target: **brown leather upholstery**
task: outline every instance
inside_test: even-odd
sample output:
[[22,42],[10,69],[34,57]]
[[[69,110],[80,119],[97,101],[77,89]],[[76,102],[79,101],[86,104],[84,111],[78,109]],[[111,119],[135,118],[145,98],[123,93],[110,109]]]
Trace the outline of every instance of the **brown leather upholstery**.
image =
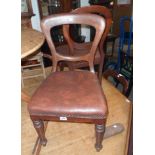
[[38,89],[33,96],[29,105],[28,108],[31,115],[34,115],[38,114],[44,116],[54,116],[58,117],[63,116],[68,117],[85,118],[98,119],[102,119],[106,116],[107,112],[106,100],[103,93],[96,75],[88,71],[67,71],[65,72],[56,72],[50,75],[41,85]]
[[[102,143],[104,131],[105,131],[105,124],[108,111],[106,100],[98,79],[95,73],[93,64],[94,60],[94,56],[103,33],[105,28],[105,20],[101,17],[97,15],[85,14],[59,14],[57,15],[52,15],[44,19],[41,23],[41,27],[50,48],[52,55],[52,60],[53,64],[52,68],[52,72],[42,84],[41,84],[32,97],[30,102],[28,105],[28,109],[29,113],[39,137],[39,145],[46,145],[47,141],[45,135],[44,121],[56,121],[79,122],[87,122],[95,124],[96,134],[96,142],[95,147],[98,152],[102,147],[101,143]],[[87,52],[78,53],[77,55],[70,55],[63,54],[63,49],[59,53],[55,47],[51,37],[50,30],[56,26],[63,25],[65,24],[84,24],[93,26],[96,30],[94,41],[90,44],[86,46],[89,47],[89,51],[87,48]],[[76,62],[79,61],[87,61],[90,69],[90,71],[71,71],[57,72],[57,64],[62,61]],[[76,50],[72,48],[72,42],[68,41],[70,51],[71,50],[74,52],[80,48],[80,46],[76,48]]]

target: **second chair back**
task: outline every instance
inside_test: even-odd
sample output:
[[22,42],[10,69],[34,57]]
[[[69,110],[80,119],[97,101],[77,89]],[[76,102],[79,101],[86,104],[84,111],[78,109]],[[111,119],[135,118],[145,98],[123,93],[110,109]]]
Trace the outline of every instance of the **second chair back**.
[[[74,11],[73,9],[71,13],[80,14],[84,13],[99,14],[99,15],[104,17],[106,25],[104,32],[101,39],[100,46],[100,51],[101,49],[102,53],[104,53],[103,50],[103,45],[106,38],[109,32],[112,21],[112,16],[110,10],[103,6],[95,5],[91,6],[87,6],[75,9]],[[69,25],[64,25],[63,28],[63,32],[65,39],[69,42],[75,43],[74,44],[75,48],[79,48],[79,44],[81,43],[74,42],[71,37],[69,33]]]
[[104,78],[107,79],[109,78],[107,77],[111,77],[115,80],[117,80],[116,87],[119,83],[123,86],[123,90],[122,92],[125,96],[126,95],[128,88],[128,82],[123,75],[118,73],[114,70],[110,69],[107,69],[103,74]]
[[[93,6],[87,6],[75,9],[70,13],[79,14],[86,13],[97,14],[103,17],[104,17],[106,26],[103,34],[101,38],[101,40],[99,46],[99,53],[100,57],[98,61],[98,57],[96,52],[95,60],[94,62],[99,65],[98,72],[98,76],[101,83],[102,77],[102,73],[104,61],[104,56],[105,54],[103,46],[104,47],[105,40],[110,30],[111,25],[112,21],[112,16],[110,10],[103,6],[95,5],[91,5]],[[69,25],[64,25],[63,28],[63,32],[64,36],[68,43],[70,47],[70,50],[68,52],[73,55],[74,53],[74,49],[83,50],[83,49],[87,49],[91,44],[85,43],[78,43],[74,41],[71,37],[69,27]],[[80,68],[82,65],[82,67],[86,67],[86,64],[81,65],[81,64],[77,65],[76,64],[76,68]]]
[[[66,14],[62,13],[64,14],[54,15],[50,16],[41,21],[41,27],[49,46],[52,54],[53,67],[53,71],[54,73],[57,69],[57,66],[59,61],[70,61],[74,62],[79,61],[86,61],[89,63],[90,71],[93,72],[94,72],[94,63],[93,65],[94,57],[95,53],[101,38],[105,28],[105,19],[97,15],[85,14]],[[89,25],[95,28],[96,30],[96,32],[95,37],[90,49],[89,53],[82,55],[75,56],[71,55],[63,55],[57,52],[50,34],[51,29],[56,26],[62,25],[66,25],[64,24],[82,24]],[[68,40],[68,42],[70,50],[72,50],[73,45],[71,40]]]

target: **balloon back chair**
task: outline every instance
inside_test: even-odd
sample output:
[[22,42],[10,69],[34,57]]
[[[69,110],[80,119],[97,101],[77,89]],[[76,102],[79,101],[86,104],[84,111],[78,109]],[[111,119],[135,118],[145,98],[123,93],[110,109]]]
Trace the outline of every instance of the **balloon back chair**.
[[113,82],[112,83],[116,86],[114,87],[118,87],[118,84],[121,84],[123,88],[122,91],[122,93],[126,96],[127,91],[129,86],[129,84],[125,77],[123,75],[112,69],[107,69],[103,74],[103,75],[105,79],[110,80],[107,78],[111,77],[113,80]]
[[[111,25],[112,21],[112,16],[110,10],[103,6],[95,5],[91,5],[93,6],[87,6],[79,8],[76,9],[71,12],[72,13],[76,14],[87,13],[97,14],[104,17],[106,25],[105,29],[103,34],[99,45],[97,48],[97,52],[95,53],[94,64],[99,66],[98,69],[98,77],[101,84],[102,78],[102,74],[104,59],[104,44],[107,36],[110,30]],[[70,47],[67,45],[62,45],[57,47],[57,49],[58,53],[65,54],[78,55],[84,53],[82,54],[86,54],[87,51],[88,53],[88,49],[92,46],[92,42],[85,42],[79,43],[75,41],[74,40],[71,36],[70,30],[70,26],[68,25],[64,25],[63,27],[63,31],[64,37],[69,44],[71,44]],[[88,62],[84,61],[79,61],[75,63],[67,62],[68,63],[64,62],[60,64],[62,71],[64,67],[67,66],[71,69],[75,69],[85,67],[89,67],[89,66]],[[48,58],[52,59],[51,56],[48,56]]]
[[[91,123],[95,124],[96,138],[96,142],[95,147],[98,152],[102,147],[102,142],[104,134],[106,121],[108,110],[105,96],[99,82],[94,70],[94,56],[99,43],[106,26],[104,18],[97,15],[87,14],[67,14],[63,13],[63,14],[52,15],[46,18],[41,21],[41,27],[51,51],[53,64],[53,68],[51,74],[46,78],[35,92],[32,97],[28,105],[28,109],[31,119],[36,130],[38,134],[39,144],[45,146],[48,140],[45,137],[45,133],[44,122],[53,121],[78,122],[76,123]],[[88,49],[88,53],[84,54],[84,53],[76,55],[63,55],[57,52],[50,34],[51,29],[56,26],[64,25],[65,24],[84,24],[89,25],[95,28],[96,32],[92,46]],[[59,61],[67,61],[71,62],[82,61],[87,61],[91,71],[85,70],[57,71],[57,66]],[[69,47],[74,53],[72,42],[71,40],[68,40]]]

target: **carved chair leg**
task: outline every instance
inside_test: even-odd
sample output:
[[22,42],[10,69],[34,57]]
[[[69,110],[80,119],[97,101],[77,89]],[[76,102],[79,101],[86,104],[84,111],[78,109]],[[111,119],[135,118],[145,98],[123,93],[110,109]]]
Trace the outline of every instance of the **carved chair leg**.
[[[39,155],[39,152],[40,154],[42,143],[41,145],[39,135],[36,140],[36,142],[33,149],[32,154],[38,155]],[[45,121],[44,124],[44,131],[45,133],[47,128],[48,122],[48,121]],[[37,154],[35,154],[35,153],[36,153]]]
[[33,124],[38,134],[40,140],[40,144],[43,144],[41,145],[46,146],[47,140],[45,137],[45,134],[44,125],[43,121],[39,120],[35,120],[35,122],[33,119]]
[[102,148],[103,147],[102,144],[104,134],[105,130],[105,125],[95,125],[96,137],[96,142],[95,147],[97,152],[99,152]]

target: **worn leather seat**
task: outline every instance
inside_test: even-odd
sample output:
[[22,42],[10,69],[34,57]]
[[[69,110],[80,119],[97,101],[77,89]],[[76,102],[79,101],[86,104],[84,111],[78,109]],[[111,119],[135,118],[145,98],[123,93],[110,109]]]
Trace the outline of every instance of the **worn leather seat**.
[[48,115],[58,117],[64,117],[62,116],[69,117],[84,118],[97,119],[95,118],[103,119],[104,117],[107,113],[107,109],[106,100],[96,75],[88,71],[67,71],[65,72],[56,72],[51,74],[41,85],[35,93],[32,98],[31,101],[28,106],[29,112],[33,115]]

